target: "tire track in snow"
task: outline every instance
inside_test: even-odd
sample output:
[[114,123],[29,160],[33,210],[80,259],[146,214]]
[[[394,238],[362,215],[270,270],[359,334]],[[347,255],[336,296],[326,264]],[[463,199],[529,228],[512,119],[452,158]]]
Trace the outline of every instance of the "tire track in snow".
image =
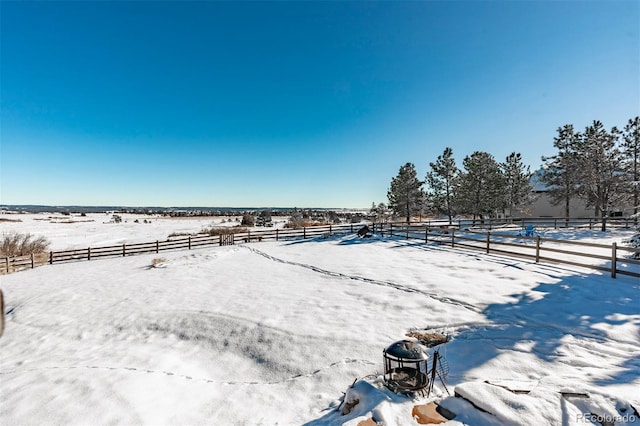
[[168,377],[173,377],[196,382],[205,383],[227,385],[275,385],[282,384],[304,378],[310,378],[326,370],[330,370],[339,365],[354,364],[358,363],[365,365],[378,365],[368,360],[356,359],[347,358],[347,359],[335,362],[329,365],[317,369],[310,373],[304,374],[297,374],[291,377],[282,380],[266,382],[248,381],[222,381],[205,378],[200,378],[167,371],[151,370],[142,368],[130,367],[117,367],[90,365],[68,366],[55,366],[31,368],[16,370],[0,371],[0,375],[19,374],[27,372],[31,372],[55,370],[77,370],[84,369],[97,370],[120,371],[154,374],[164,375]]
[[261,256],[269,260],[284,264],[305,268],[326,276],[348,279],[363,282],[369,284],[392,288],[401,291],[420,294],[442,303],[458,306],[477,313],[483,313],[481,309],[469,303],[448,297],[441,296],[436,293],[433,293],[406,286],[389,281],[378,280],[370,278],[354,275],[349,275],[338,272],[323,269],[313,265],[284,260],[273,256],[252,247],[242,246],[256,254]]

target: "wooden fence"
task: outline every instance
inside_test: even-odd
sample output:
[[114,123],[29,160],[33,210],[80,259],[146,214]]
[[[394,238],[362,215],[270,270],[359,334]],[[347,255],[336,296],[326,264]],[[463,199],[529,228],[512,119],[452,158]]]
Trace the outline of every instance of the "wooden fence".
[[[640,261],[626,257],[622,253],[639,253],[640,249],[621,246],[587,243],[576,241],[551,239],[538,236],[531,237],[511,234],[493,228],[484,230],[470,229],[460,222],[452,224],[432,221],[417,224],[377,223],[369,224],[373,231],[381,235],[422,241],[426,243],[443,244],[451,246],[532,259],[536,262],[545,262],[566,264],[610,272],[614,279],[617,274],[640,277],[640,273],[630,269],[640,270]],[[107,257],[125,256],[181,249],[188,249],[210,245],[228,245],[271,240],[275,241],[296,238],[310,238],[356,232],[363,224],[348,224],[306,227],[299,229],[273,229],[211,236],[201,235],[144,243],[125,244],[72,250],[56,251],[35,255],[0,258],[0,273],[6,273],[47,264],[75,261],[90,260]]]
[[[600,229],[602,219],[593,217],[581,218],[547,217],[538,217],[536,218],[485,219],[457,219],[450,222],[446,219],[428,220],[419,222],[422,224],[431,227],[449,226],[458,229],[481,228],[488,229],[501,228],[508,225],[514,225],[524,228],[528,225],[532,225],[538,227],[558,229],[565,228],[577,228]],[[607,219],[607,228],[629,228],[638,226],[638,219],[623,217],[611,217]]]
[[510,234],[505,231],[460,229],[455,226],[430,226],[424,223],[418,224],[402,224],[386,223],[374,225],[375,231],[384,236],[390,236],[422,241],[426,243],[443,244],[450,246],[484,251],[488,253],[493,253],[532,259],[536,262],[542,262],[566,264],[609,272],[614,279],[617,274],[635,277],[640,277],[640,260],[633,259],[623,254],[640,253],[640,249],[622,246],[618,246],[615,242],[610,245],[567,240],[560,240],[535,236],[527,236]]
[[162,241],[105,246],[82,249],[55,251],[33,255],[0,258],[0,273],[7,273],[43,265],[73,261],[92,260],[107,257],[126,256],[150,253],[158,253],[162,251],[193,248],[210,245],[230,245],[258,241],[277,240],[283,240],[295,238],[311,238],[349,232],[350,233],[356,232],[364,224],[345,224],[343,225],[333,225],[304,227],[300,229],[272,229],[215,235],[198,235],[179,238],[173,238]]

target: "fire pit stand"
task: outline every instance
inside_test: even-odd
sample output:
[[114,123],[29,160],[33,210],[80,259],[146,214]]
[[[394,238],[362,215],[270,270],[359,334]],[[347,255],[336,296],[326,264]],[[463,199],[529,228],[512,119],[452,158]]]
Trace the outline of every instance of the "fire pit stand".
[[383,350],[384,368],[384,378],[386,386],[394,392],[409,393],[413,393],[420,392],[426,389],[429,384],[428,371],[428,360],[429,356],[425,347],[417,342],[409,340],[403,340],[394,343]]

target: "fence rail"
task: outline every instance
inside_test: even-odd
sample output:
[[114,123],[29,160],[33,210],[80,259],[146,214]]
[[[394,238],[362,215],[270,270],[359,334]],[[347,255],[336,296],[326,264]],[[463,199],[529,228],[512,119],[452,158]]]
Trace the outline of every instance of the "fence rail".
[[198,235],[179,238],[173,238],[162,241],[124,244],[77,249],[54,251],[32,255],[0,258],[0,273],[8,273],[47,264],[87,260],[109,257],[122,257],[141,254],[156,253],[169,250],[188,249],[210,245],[230,245],[258,241],[277,240],[285,240],[295,238],[311,238],[349,232],[353,233],[361,227],[363,223],[357,224],[329,225],[306,227],[298,229],[273,229],[214,235]]
[[[542,262],[564,264],[609,272],[614,279],[617,274],[635,277],[640,277],[640,260],[629,257],[621,256],[620,252],[631,254],[640,253],[640,249],[622,246],[618,246],[615,242],[610,245],[567,240],[560,240],[535,236],[515,235],[487,229],[481,230],[465,228],[461,229],[456,225],[451,226],[447,224],[433,226],[433,223],[407,224],[399,224],[389,223],[373,225],[376,231],[382,235],[424,241],[425,243],[444,244],[450,246],[484,251],[488,253],[494,253],[532,259],[536,262]],[[599,262],[588,262],[589,258]]]
[[[611,276],[615,278],[617,274],[640,277],[640,273],[630,269],[640,270],[640,260],[619,256],[620,252],[629,253],[640,253],[640,249],[619,246],[615,243],[610,245],[509,234],[495,230],[496,222],[486,230],[469,227],[461,222],[453,223],[437,221],[416,224],[378,223],[371,224],[372,231],[384,236],[397,237],[450,246],[530,259],[536,262],[560,263],[610,272]],[[6,273],[47,264],[98,259],[106,257],[119,257],[214,245],[226,245],[273,240],[277,241],[295,238],[312,238],[343,233],[355,233],[363,224],[347,224],[306,227],[299,229],[275,229],[216,235],[198,235],[152,242],[126,244],[57,251],[35,255],[0,258],[0,273]],[[575,219],[571,219],[572,223],[577,223]]]
[[[491,229],[512,225],[518,226],[523,228],[529,225],[541,227],[558,229],[562,228],[579,227],[594,229],[598,228],[601,224],[601,219],[592,217],[578,218],[550,217],[539,217],[535,218],[520,218],[498,219],[489,218],[485,219],[455,219],[450,222],[446,219],[442,219],[421,221],[420,223],[434,228],[439,227],[452,227],[458,229],[480,228]],[[626,217],[609,217],[606,222],[608,227],[618,227],[629,228],[638,224],[638,219]]]

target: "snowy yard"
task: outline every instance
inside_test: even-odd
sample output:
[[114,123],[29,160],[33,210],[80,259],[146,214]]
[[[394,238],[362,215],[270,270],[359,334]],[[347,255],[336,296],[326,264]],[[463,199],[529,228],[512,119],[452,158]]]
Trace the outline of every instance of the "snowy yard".
[[[412,406],[435,400],[458,415],[447,424],[491,425],[508,424],[597,424],[594,414],[615,420],[617,424],[640,424],[634,413],[640,399],[640,279],[628,277],[610,278],[608,274],[567,266],[542,264],[491,254],[385,238],[360,239],[351,234],[324,239],[298,240],[208,248],[48,266],[1,276],[8,325],[0,341],[0,424],[174,424],[355,425],[370,416],[389,425],[417,424],[411,415]],[[442,350],[449,364],[448,389],[467,396],[492,415],[478,410],[465,400],[448,395],[439,381],[434,396],[414,400],[392,395],[383,389],[361,395],[361,402],[345,417],[337,411],[344,393],[357,377],[379,386],[383,349],[412,329],[441,331],[453,338]],[[89,222],[57,238],[53,230],[47,235],[55,248],[84,247],[106,241],[101,224]],[[176,229],[152,224],[130,224],[128,237],[115,231],[128,224],[109,225],[112,240],[134,242],[165,237]],[[631,231],[616,231],[588,238],[606,244],[630,237]],[[484,381],[522,384],[530,394],[515,394]],[[193,232],[203,227],[203,222],[179,225]],[[19,228],[20,223],[2,223],[2,231]],[[135,229],[156,230],[136,236]]]

